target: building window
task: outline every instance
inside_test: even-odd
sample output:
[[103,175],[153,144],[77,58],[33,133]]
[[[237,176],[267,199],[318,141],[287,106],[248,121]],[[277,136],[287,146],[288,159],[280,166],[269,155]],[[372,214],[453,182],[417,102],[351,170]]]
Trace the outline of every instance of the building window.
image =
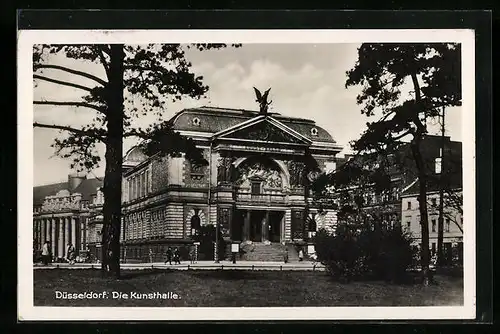
[[411,221],[407,221],[406,226],[407,231],[409,232],[411,229]]
[[431,200],[432,206],[435,206],[433,207],[437,206],[437,199],[436,198],[432,198]]
[[411,201],[408,201],[407,204],[407,210],[411,210],[412,208]]
[[432,232],[436,232],[436,220],[434,219],[433,218],[431,222],[432,224]]
[[196,117],[192,119],[192,124],[195,126],[199,126],[201,125],[201,121],[200,118]]
[[132,180],[133,184],[133,199],[136,199],[137,197],[137,185],[138,185],[137,181],[137,177],[135,175]]
[[318,131],[317,128],[311,128],[311,134],[312,136],[316,136],[318,135]]
[[144,197],[146,194],[146,186],[145,173],[142,173],[140,177],[141,187],[141,197]]
[[442,158],[438,157],[440,158],[435,158],[435,172],[436,174],[440,174],[441,173],[442,165]]
[[436,244],[434,241],[431,246],[431,256],[434,256],[436,253]]
[[446,219],[445,232],[450,232],[450,219]]
[[261,183],[259,182],[252,182],[251,190],[251,194],[253,195],[257,195],[261,194]]
[[195,180],[198,180],[202,179],[205,173],[204,165],[192,163],[191,166],[190,170],[190,174],[191,178]]

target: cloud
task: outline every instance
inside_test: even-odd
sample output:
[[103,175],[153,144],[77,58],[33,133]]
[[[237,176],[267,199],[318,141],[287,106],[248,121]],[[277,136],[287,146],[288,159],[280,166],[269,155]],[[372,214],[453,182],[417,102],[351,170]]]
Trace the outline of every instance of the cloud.
[[[271,110],[287,116],[309,118],[328,131],[338,143],[346,147],[345,152],[349,151],[349,141],[359,137],[366,127],[366,122],[375,120],[362,115],[356,101],[356,95],[361,91],[359,87],[345,88],[345,72],[353,66],[356,59],[357,45],[347,44],[343,45],[321,45],[317,46],[305,45],[257,45],[247,46],[237,49],[187,53],[188,59],[193,62],[193,72],[204,77],[202,81],[210,87],[205,99],[187,99],[174,103],[168,102],[162,118],[168,119],[181,109],[209,105],[222,107],[258,110],[252,86],[262,90],[271,87],[270,98],[273,102]],[[48,158],[54,153],[50,146],[55,131],[37,129],[35,133],[35,184],[41,184],[64,179],[69,171],[69,162],[58,158]],[[35,121],[55,122],[77,126],[87,123],[93,113],[80,109],[37,106],[35,110]],[[35,98],[76,99],[80,93],[72,89],[58,87],[56,91],[53,84],[44,84],[35,89]],[[78,69],[103,77],[102,67],[91,64],[69,60],[63,56],[59,56],[58,63],[74,66]],[[460,140],[461,121],[460,112],[451,109],[447,118],[447,125],[454,140]],[[145,127],[158,121],[154,116],[140,117],[134,124]],[[135,144],[137,140],[127,139],[124,145],[124,152]],[[104,166],[93,172],[98,175],[104,175]],[[53,73],[63,80],[65,73]],[[100,153],[105,152],[101,146]]]

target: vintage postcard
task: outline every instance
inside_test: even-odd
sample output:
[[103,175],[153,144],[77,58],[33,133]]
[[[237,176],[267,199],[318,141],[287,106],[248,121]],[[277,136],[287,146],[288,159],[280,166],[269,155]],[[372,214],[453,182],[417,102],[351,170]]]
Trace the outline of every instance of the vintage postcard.
[[117,31],[22,30],[18,31],[19,147],[18,295],[20,320],[343,320],[475,319],[475,115],[474,30],[145,30]]

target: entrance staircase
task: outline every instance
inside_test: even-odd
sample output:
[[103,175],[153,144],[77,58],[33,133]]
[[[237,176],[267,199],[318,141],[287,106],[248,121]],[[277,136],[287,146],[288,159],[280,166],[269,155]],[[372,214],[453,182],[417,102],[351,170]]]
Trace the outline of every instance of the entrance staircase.
[[289,245],[284,245],[280,243],[272,243],[268,244],[259,242],[254,242],[254,243],[246,245],[242,249],[246,251],[242,255],[240,260],[245,261],[253,261],[276,262],[284,262],[284,256],[287,249],[288,249],[288,262],[298,262],[298,257],[297,253],[293,247],[289,247]]

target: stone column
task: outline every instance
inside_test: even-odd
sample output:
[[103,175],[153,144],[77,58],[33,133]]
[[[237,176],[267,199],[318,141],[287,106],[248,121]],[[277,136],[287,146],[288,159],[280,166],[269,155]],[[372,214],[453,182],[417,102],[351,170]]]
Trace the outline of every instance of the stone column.
[[246,241],[250,239],[250,227],[251,215],[251,211],[249,210],[247,210],[246,215],[244,219],[243,233],[242,237],[243,241]]
[[262,241],[268,241],[269,239],[269,225],[270,213],[267,209],[265,216],[263,224],[262,239]]
[[35,249],[39,248],[38,247],[38,237],[37,233],[38,229],[38,223],[39,225],[38,219],[34,218],[32,222],[33,222],[32,229],[33,233],[32,234],[32,241],[33,239],[32,246]]
[[[62,220],[63,220],[65,225],[64,244],[64,249],[66,250],[67,243],[69,242],[73,242],[71,239],[71,224],[70,217],[63,217]],[[65,255],[66,257],[66,252]]]
[[43,245],[46,239],[45,234],[45,220],[43,217],[40,221],[40,243],[43,247]]
[[64,218],[60,218],[58,219],[59,227],[58,246],[58,257],[63,258],[65,254],[64,235]]
[[82,233],[82,241],[83,249],[86,249],[87,241],[88,237],[87,220],[84,218],[79,218],[81,219]]
[[51,230],[50,221],[49,219],[45,219],[45,240],[50,241],[51,239]]
[[43,223],[43,219],[40,218],[38,221],[37,231],[38,239],[38,249],[42,249],[41,248],[43,244],[43,238],[42,234],[43,226],[42,228]]
[[80,219],[79,223],[80,227],[80,250],[85,250],[84,237],[84,231],[85,233],[83,219]]
[[69,219],[71,223],[71,241],[76,251],[77,243],[76,237],[77,235],[76,222],[74,218],[72,217],[69,218]]
[[42,220],[42,227],[41,225],[42,230],[40,231],[42,239],[42,241],[41,239],[42,245],[46,242],[44,241],[47,240],[47,229],[46,224],[47,226],[47,221],[44,217]]
[[56,257],[57,255],[56,251],[57,247],[56,238],[56,222],[54,218],[51,218],[50,224],[51,234],[51,247],[52,257]]

